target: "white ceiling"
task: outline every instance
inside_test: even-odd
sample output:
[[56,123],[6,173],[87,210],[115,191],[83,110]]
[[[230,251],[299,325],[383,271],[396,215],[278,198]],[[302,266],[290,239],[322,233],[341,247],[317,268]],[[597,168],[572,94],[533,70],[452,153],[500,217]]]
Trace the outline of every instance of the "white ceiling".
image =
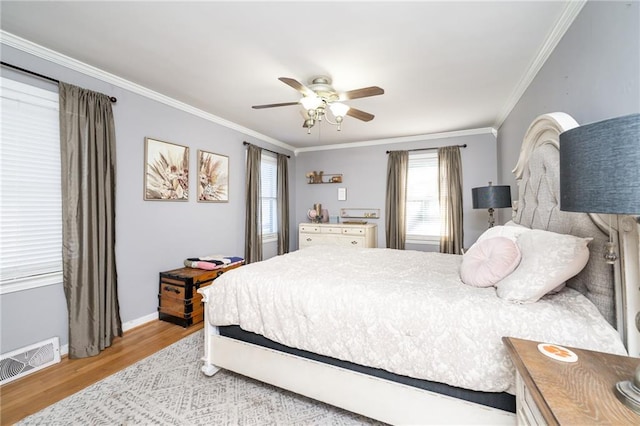
[[[95,67],[296,148],[375,140],[499,126],[576,13],[576,5],[565,1],[427,2],[60,2],[1,2],[2,30]],[[329,75],[338,92],[376,85],[386,90],[384,95],[348,101],[349,105],[376,115],[368,124],[347,116],[340,132],[325,124],[306,135],[298,105],[260,110],[251,109],[251,105],[298,101],[300,94],[277,79],[289,76],[305,84],[316,75]]]

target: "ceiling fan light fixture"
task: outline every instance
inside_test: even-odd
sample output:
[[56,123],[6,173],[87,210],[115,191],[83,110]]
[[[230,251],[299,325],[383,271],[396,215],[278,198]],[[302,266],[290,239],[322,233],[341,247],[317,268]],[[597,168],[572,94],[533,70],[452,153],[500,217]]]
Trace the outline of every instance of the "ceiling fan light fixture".
[[336,102],[330,104],[330,109],[333,114],[336,118],[337,121],[338,119],[342,122],[342,118],[346,115],[350,108],[348,105],[342,103]]
[[304,96],[300,101],[300,102],[306,110],[314,110],[319,107],[322,103],[322,99],[320,97],[316,96]]
[[[373,119],[374,115],[349,106],[338,101],[342,101],[356,99],[384,94],[384,90],[376,86],[371,86],[339,93],[333,88],[329,77],[319,76],[312,79],[308,87],[293,78],[281,77],[277,79],[304,95],[299,101],[282,103],[259,105],[252,106],[253,109],[259,109],[295,105],[302,105],[304,110],[299,111],[305,119],[303,127],[307,129],[307,133],[311,134],[311,129],[316,123],[319,127],[323,121],[337,127],[337,131],[341,131],[341,125],[347,115],[367,123]],[[326,113],[327,106],[331,110],[331,114]],[[335,118],[333,122],[330,117]]]
[[309,118],[305,120],[303,127],[306,128],[307,128],[307,134],[311,134],[311,128],[315,125],[315,121],[313,118]]

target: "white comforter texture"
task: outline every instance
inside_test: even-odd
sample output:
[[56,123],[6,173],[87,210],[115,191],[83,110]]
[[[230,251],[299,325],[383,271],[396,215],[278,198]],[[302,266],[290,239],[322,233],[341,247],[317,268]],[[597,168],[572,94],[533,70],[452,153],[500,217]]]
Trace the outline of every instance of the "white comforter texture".
[[445,383],[453,386],[480,391],[515,393],[514,369],[500,338],[509,336],[618,354],[627,354],[618,334],[600,314],[595,306],[578,292],[568,288],[530,304],[516,304],[497,297],[495,288],[477,288],[463,284],[458,275],[462,256],[427,252],[314,246],[239,268],[224,274],[207,288],[209,321],[213,325],[236,325],[285,345],[411,377]]

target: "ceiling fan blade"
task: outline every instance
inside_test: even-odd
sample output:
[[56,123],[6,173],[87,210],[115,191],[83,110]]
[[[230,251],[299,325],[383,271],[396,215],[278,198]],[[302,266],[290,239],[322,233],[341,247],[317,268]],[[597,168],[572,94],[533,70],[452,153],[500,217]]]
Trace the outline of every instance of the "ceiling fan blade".
[[367,122],[373,120],[375,116],[374,115],[351,107],[348,111],[347,115],[360,120],[363,121]]
[[380,95],[384,94],[384,90],[382,88],[375,86],[374,86],[348,91],[340,94],[340,100],[348,100],[361,98]]
[[305,96],[315,96],[315,92],[303,85],[303,84],[292,78],[282,77],[280,77],[279,80],[293,88],[304,95]]
[[257,105],[251,107],[254,109],[260,109],[276,107],[289,106],[298,104],[298,102],[285,102],[287,103],[268,104],[262,105]]

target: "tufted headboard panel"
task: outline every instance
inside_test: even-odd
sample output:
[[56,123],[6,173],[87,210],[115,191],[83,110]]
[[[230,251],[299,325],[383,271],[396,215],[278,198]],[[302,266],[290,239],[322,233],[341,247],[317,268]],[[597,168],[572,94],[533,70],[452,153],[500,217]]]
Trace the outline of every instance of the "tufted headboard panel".
[[559,199],[559,134],[579,125],[571,117],[563,113],[552,113],[538,117],[531,125],[526,133],[519,160],[514,172],[518,185],[519,198],[514,208],[515,212],[513,221],[521,225],[534,229],[539,229],[582,237],[592,237],[593,241],[589,244],[590,258],[586,268],[567,282],[568,286],[579,291],[595,304],[606,319],[615,327],[616,323],[615,275],[614,266],[604,262],[603,257],[606,243],[609,239],[607,228],[598,217],[584,213],[564,212],[560,210]]

